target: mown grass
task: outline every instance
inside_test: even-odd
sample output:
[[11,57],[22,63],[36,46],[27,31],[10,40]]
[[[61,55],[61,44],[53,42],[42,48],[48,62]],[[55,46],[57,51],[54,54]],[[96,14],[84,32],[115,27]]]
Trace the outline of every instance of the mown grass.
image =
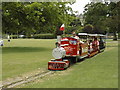
[[[47,76],[34,82],[32,82],[18,87],[25,88],[117,88],[118,86],[118,46],[116,42],[112,42],[111,40],[107,40],[111,42],[107,43],[107,47],[105,51],[91,58],[87,59],[84,60],[84,61],[77,63],[66,70],[64,71],[58,71],[54,74],[49,76]],[[4,40],[5,44],[2,50],[2,71],[3,69],[2,76],[3,80],[8,79],[6,78],[16,77],[21,75],[25,73],[32,72],[37,69],[40,68],[46,68],[47,70],[47,62],[52,58],[53,58],[51,54],[52,50],[55,46],[54,44],[56,40],[52,39],[47,40],[45,39],[41,40],[37,39],[13,39],[15,40],[11,40],[11,42],[7,42],[7,40]]]
[[4,80],[8,78],[19,76],[27,72],[31,72],[39,68],[46,68],[47,70],[47,63],[52,57],[51,53],[52,49],[56,46],[54,44],[56,40],[51,39],[47,40],[47,39],[42,40],[38,39],[14,39],[12,40],[10,41],[12,42],[7,42],[7,40],[4,40],[4,45],[2,49],[2,79]]
[[58,71],[53,75],[44,77],[43,79],[40,79],[35,82],[32,82],[19,87],[26,88],[118,88],[118,45],[117,41],[116,43],[110,42],[112,43],[107,43],[107,46],[105,51],[91,58],[85,59],[84,61],[77,63],[76,64],[72,66],[68,69],[64,71]]

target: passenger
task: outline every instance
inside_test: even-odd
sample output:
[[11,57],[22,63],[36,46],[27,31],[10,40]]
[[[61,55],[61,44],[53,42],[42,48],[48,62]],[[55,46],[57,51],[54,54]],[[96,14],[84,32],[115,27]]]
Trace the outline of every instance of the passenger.
[[100,36],[100,43],[104,43],[104,41]]
[[99,42],[96,37],[94,37],[94,41],[92,43],[93,47],[97,47],[98,50],[99,48]]
[[89,47],[90,47],[89,51],[92,52],[93,50],[92,44],[92,40],[89,40]]
[[105,43],[103,39],[101,38],[103,37],[100,37],[99,44],[99,48],[101,49],[105,48],[104,42]]
[[76,34],[75,32],[72,32],[73,37],[72,35],[72,37],[76,39],[81,43],[85,43],[84,42],[80,40],[80,39]]

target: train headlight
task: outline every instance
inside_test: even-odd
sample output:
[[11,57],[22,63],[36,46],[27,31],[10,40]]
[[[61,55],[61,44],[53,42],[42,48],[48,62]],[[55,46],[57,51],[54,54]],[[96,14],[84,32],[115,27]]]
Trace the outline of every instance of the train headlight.
[[65,57],[66,53],[65,49],[61,47],[58,47],[54,49],[53,50],[52,54],[55,59],[60,59],[64,57]]

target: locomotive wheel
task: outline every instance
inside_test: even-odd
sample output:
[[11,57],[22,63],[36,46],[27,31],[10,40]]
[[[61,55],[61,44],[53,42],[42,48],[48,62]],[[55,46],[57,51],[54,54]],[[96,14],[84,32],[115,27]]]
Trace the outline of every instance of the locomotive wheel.
[[73,63],[77,63],[77,57],[74,57],[73,59]]
[[81,60],[78,56],[77,58],[77,62],[80,62]]
[[70,66],[76,63],[77,62],[77,58],[75,57],[66,57],[63,59],[66,59],[70,62],[69,65]]
[[77,58],[75,57],[71,57],[69,58],[70,64],[70,65],[75,64],[77,62]]
[[78,55],[77,60],[77,62],[80,62],[84,60],[85,58],[80,59]]

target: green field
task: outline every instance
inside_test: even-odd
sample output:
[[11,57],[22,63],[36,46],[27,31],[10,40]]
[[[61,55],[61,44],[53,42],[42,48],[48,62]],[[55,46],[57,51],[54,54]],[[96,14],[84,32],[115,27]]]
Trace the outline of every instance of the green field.
[[7,40],[4,40],[4,47],[2,49],[2,71],[3,69],[2,75],[2,79],[4,80],[11,77],[20,76],[23,74],[26,74],[26,72],[32,72],[37,69],[42,68],[46,68],[47,70],[47,63],[52,57],[51,50],[52,52],[52,50],[55,46],[55,44],[54,44],[56,40],[46,40],[24,39],[20,39],[16,40],[15,39],[11,40],[11,42],[7,42]]
[[[85,59],[84,61],[77,63],[66,70],[64,71],[56,71],[56,73],[49,76],[45,76],[44,78],[36,80],[36,81],[19,86],[17,87],[26,88],[118,88],[118,43],[114,41],[110,41],[110,39],[108,44],[107,42],[107,47],[105,51],[91,58]],[[47,69],[47,62],[52,58],[53,58],[51,54],[52,50],[55,46],[54,44],[56,40],[45,40],[23,39],[19,39],[17,40],[12,40],[10,43],[5,40],[5,45],[3,48],[2,60],[3,68],[3,80],[7,79],[8,78],[20,76],[28,73],[36,71],[34,70],[39,70],[39,68],[43,68]]]

